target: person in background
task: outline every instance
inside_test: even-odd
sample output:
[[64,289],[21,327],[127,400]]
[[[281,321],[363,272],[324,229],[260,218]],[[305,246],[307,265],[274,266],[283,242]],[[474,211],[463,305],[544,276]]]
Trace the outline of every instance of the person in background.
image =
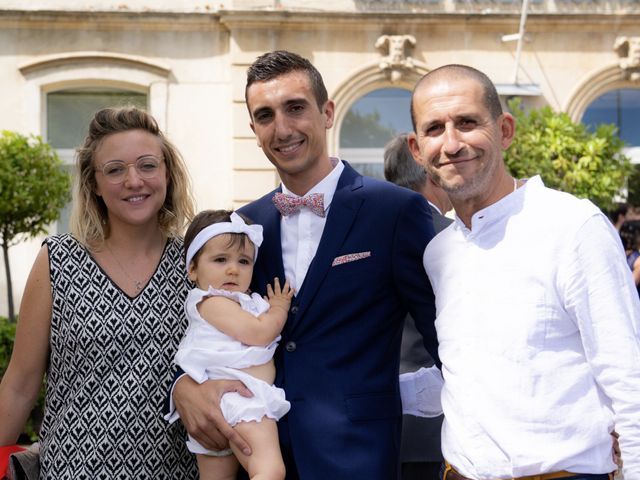
[[625,203],[619,203],[615,209],[609,212],[609,217],[616,230],[620,231],[627,218],[627,216],[629,213],[629,205]]
[[515,119],[502,110],[495,87],[484,73],[465,65],[448,65],[430,71],[416,84],[411,102],[414,130],[408,140],[413,155],[448,195],[456,212],[455,224],[439,233],[425,249],[424,264],[436,296],[438,341],[444,379],[442,447],[446,465],[442,473],[446,480],[513,478],[607,480],[615,469],[611,434],[615,426],[619,439],[624,476],[629,480],[640,478],[640,429],[637,424],[640,401],[640,305],[616,230],[593,203],[545,187],[539,176],[525,180],[513,178],[506,169],[502,152],[514,141]]
[[384,173],[385,179],[399,186],[410,189],[422,195],[430,205],[436,233],[442,230],[452,223],[452,219],[445,216],[453,207],[446,193],[427,173],[423,166],[414,160],[407,142],[408,134],[400,134],[389,141],[384,150]]
[[[389,141],[384,150],[384,174],[386,180],[402,187],[408,188],[424,196],[430,206],[436,234],[451,224],[452,220],[444,216],[451,208],[451,203],[446,194],[427,174],[423,166],[415,162],[407,144],[407,134],[401,134]],[[403,417],[401,451],[400,455],[402,480],[429,480],[438,478],[441,464],[443,459],[441,451],[440,434],[443,418],[442,414],[435,418],[424,418],[406,414]],[[406,319],[402,335],[400,366],[400,373],[412,372],[420,368],[434,366],[434,361],[424,348],[421,336],[415,326],[413,319],[408,315]]]
[[162,419],[161,408],[171,377],[171,362],[187,324],[183,308],[188,289],[180,232],[194,212],[186,168],[180,154],[159,129],[155,120],[147,113],[134,107],[106,108],[97,112],[89,125],[89,133],[77,153],[76,178],[70,234],[49,236],[44,242],[28,278],[20,310],[13,353],[0,387],[0,445],[15,443],[36,400],[45,372],[47,377],[44,418],[40,434],[41,478],[83,478],[196,479],[198,474],[195,460],[185,447],[184,431],[179,424],[169,425]]
[[620,236],[626,256],[628,265],[631,270],[635,284],[640,296],[640,221],[627,222],[623,223],[620,229]]

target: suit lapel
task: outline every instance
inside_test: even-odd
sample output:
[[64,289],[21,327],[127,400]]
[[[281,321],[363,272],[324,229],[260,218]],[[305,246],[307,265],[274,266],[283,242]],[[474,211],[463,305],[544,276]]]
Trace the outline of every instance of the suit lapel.
[[339,180],[334,196],[332,200],[320,243],[317,251],[308,271],[298,297],[298,312],[296,319],[302,318],[306,310],[313,300],[329,269],[353,224],[363,200],[359,195],[353,193],[362,186],[362,177],[351,167],[345,161],[345,168]]
[[[255,215],[249,215],[255,222],[262,225],[264,230],[264,237],[263,242],[259,250],[253,280],[252,290],[257,292],[262,295],[266,294],[266,284],[273,282],[273,271],[284,285],[285,276],[282,254],[280,214],[273,204],[271,199],[277,190],[264,198],[264,202],[262,202],[255,207]],[[256,275],[259,270],[260,274]]]

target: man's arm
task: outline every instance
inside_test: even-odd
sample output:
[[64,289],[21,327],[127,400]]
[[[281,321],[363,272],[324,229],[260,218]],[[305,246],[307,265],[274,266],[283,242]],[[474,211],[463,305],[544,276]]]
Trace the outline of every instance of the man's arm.
[[232,428],[225,420],[220,409],[220,399],[226,392],[236,392],[245,397],[251,397],[252,393],[246,388],[242,382],[235,380],[210,380],[199,384],[185,374],[178,373],[177,378],[171,388],[168,401],[165,407],[165,419],[171,421],[177,420],[176,411],[189,434],[206,448],[213,450],[225,450],[230,442],[234,443],[247,455],[251,454],[250,447],[243,437]]
[[437,367],[441,366],[437,349],[437,337],[435,327],[435,300],[433,291],[423,265],[423,256],[426,246],[435,234],[429,205],[421,195],[415,194],[406,204],[397,222],[393,248],[393,258],[394,278],[403,302],[415,321],[415,325],[422,335],[425,347],[433,359]]
[[586,221],[573,241],[571,253],[562,269],[561,284],[567,311],[574,317],[579,329],[587,359],[598,384],[609,399],[614,413],[615,429],[618,433],[625,478],[640,478],[640,429],[638,425],[638,407],[640,403],[640,302],[616,232],[602,215],[594,215]]

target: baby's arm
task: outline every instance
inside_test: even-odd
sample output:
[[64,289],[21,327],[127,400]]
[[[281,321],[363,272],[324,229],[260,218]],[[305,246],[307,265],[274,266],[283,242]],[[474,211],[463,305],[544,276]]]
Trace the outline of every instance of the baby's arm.
[[289,286],[287,281],[282,289],[277,278],[274,282],[274,287],[268,286],[267,299],[270,304],[270,309],[257,317],[243,310],[237,302],[225,297],[216,296],[205,299],[197,308],[204,319],[222,332],[247,345],[268,345],[279,335],[286,321],[293,291]]

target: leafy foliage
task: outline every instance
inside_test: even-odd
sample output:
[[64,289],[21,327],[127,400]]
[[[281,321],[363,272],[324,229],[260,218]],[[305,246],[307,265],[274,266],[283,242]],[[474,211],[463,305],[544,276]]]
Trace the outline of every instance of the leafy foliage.
[[[12,351],[15,338],[16,323],[10,322],[4,317],[0,317],[0,382],[8,366]],[[44,388],[41,388],[39,395],[38,400],[26,425],[20,441],[37,441],[39,428],[42,418],[42,414],[44,406]]]
[[10,323],[5,317],[0,317],[0,381],[7,368],[11,354],[15,337],[15,333],[16,327],[15,323]]
[[46,232],[46,226],[57,219],[61,210],[69,199],[70,176],[62,168],[62,163],[53,149],[38,136],[25,136],[15,132],[3,131],[0,137],[0,245],[2,250],[7,281],[8,308],[10,321],[14,318],[13,293],[8,252],[9,247],[21,239],[32,237]]
[[604,210],[611,208],[614,204],[632,170],[630,159],[622,154],[623,142],[617,135],[615,125],[600,125],[595,132],[589,132],[586,126],[580,123],[574,123],[566,113],[555,112],[548,106],[541,109],[524,112],[519,99],[514,99],[509,102],[509,107],[516,120],[516,137],[510,148],[505,153],[505,162],[511,173],[517,178],[524,178],[540,174],[545,183],[549,187],[571,193],[581,198],[588,198]]
[[32,237],[46,232],[45,227],[59,217],[59,212],[69,200],[70,176],[62,168],[62,163],[53,149],[38,136],[26,136],[13,132],[3,131],[0,137],[0,240],[9,246],[19,240],[20,236]]

